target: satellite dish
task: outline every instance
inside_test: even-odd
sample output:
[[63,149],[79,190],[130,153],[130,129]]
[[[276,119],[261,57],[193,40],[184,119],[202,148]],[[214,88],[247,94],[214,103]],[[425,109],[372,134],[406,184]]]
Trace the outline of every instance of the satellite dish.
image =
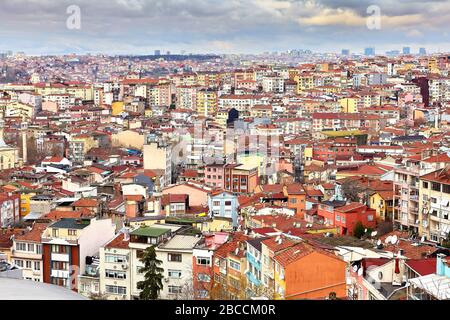
[[377,231],[373,231],[375,232],[372,232],[371,236],[374,237],[379,233]]
[[384,279],[383,278],[383,273],[380,271],[378,274],[379,281],[380,280]]
[[363,274],[363,268],[361,268],[363,267],[359,268],[358,273],[359,276],[362,276]]
[[425,242],[426,238],[427,237],[423,236],[422,235],[421,242]]
[[353,267],[353,272],[355,272],[355,274],[358,270],[358,268],[355,264]]
[[380,240],[377,241],[377,246],[380,246],[382,243],[382,241]]
[[391,243],[392,239],[392,236],[388,236],[385,240],[386,245],[387,244]]
[[394,245],[398,243],[398,238],[395,234],[391,239],[391,243]]
[[368,231],[367,227],[365,230],[365,233],[369,232]]

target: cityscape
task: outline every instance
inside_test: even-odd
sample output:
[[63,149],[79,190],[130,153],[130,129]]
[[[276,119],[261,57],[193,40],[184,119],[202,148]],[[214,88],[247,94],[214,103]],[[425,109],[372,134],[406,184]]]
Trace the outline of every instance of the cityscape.
[[[228,5],[210,0],[192,2],[191,6],[157,1],[115,1],[94,23],[89,2],[38,5],[27,0],[0,4],[0,23],[0,72],[0,300],[210,300],[450,300],[450,48],[445,48],[446,36],[424,36],[443,22],[437,18],[428,24],[421,19],[435,11],[416,1],[407,9],[388,0],[385,7],[365,3],[358,7],[334,1],[298,1],[250,0]],[[232,27],[219,31],[225,18],[217,12],[224,9],[235,22],[252,7],[256,11],[240,28],[240,38]],[[20,26],[21,17],[35,10],[46,11],[42,29],[25,37],[33,22]],[[274,32],[290,33],[294,19],[304,30],[286,46],[282,36],[271,39]],[[129,17],[135,17],[136,28],[150,19],[161,23],[146,34],[130,30]],[[117,18],[123,29],[98,30],[108,25],[106,15]],[[445,15],[450,9],[448,1],[429,1]],[[62,31],[47,32],[47,27],[62,20]],[[353,36],[346,33],[343,41],[329,39],[354,28]],[[260,26],[263,19],[273,26],[255,31],[250,26]],[[300,9],[309,10],[296,19],[292,15]],[[144,15],[149,5],[154,9],[150,18]],[[175,7],[186,13],[167,13]],[[179,29],[187,28],[184,41]],[[199,16],[196,26],[187,23]],[[254,43],[267,41],[264,49]],[[173,22],[161,21],[173,14]],[[28,37],[30,46],[21,42]]]

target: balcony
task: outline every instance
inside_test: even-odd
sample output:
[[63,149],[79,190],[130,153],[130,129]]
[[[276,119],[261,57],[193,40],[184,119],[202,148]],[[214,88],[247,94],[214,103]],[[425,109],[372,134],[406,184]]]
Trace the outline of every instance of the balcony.
[[51,256],[51,260],[54,261],[65,262],[69,262],[69,255],[67,254],[62,254],[52,253]]
[[260,286],[261,285],[261,281],[257,279],[255,275],[249,271],[248,273],[247,271],[247,277],[250,282],[254,285],[256,286]]
[[51,273],[51,277],[58,278],[66,278],[66,279],[70,277],[70,275],[69,271],[59,270],[52,270]]

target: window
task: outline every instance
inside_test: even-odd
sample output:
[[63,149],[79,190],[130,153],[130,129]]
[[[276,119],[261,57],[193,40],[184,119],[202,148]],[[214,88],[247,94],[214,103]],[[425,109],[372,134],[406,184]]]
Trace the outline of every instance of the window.
[[341,221],[340,215],[336,215],[336,221]]
[[107,278],[118,279],[126,279],[126,273],[121,271],[113,270],[105,270],[105,275]]
[[291,204],[296,204],[297,203],[297,199],[295,198],[291,198],[290,201]]
[[182,272],[179,270],[168,270],[168,277],[174,279],[180,279],[182,276]]
[[58,229],[52,229],[52,236],[54,237],[58,237]]
[[240,263],[238,263],[232,260],[231,259],[229,265],[231,266],[229,267],[235,270],[240,271]]
[[110,294],[122,295],[126,295],[126,287],[115,286],[107,285],[106,288],[106,292]]
[[105,255],[105,261],[108,263],[123,263],[127,262],[127,260],[126,256],[120,255],[112,255],[109,254]]
[[444,184],[443,184],[442,188],[442,192],[449,194],[450,194],[450,185]]
[[197,277],[198,281],[201,282],[208,282],[208,284],[211,280],[211,277],[207,274],[199,273]]
[[36,244],[36,253],[38,254],[42,254],[42,245],[38,244],[37,246]]
[[23,260],[15,260],[15,264],[21,268],[23,268],[24,265]]
[[440,193],[441,189],[441,185],[440,183],[432,182],[432,190],[435,191],[439,191]]
[[24,251],[28,250],[26,248],[26,244],[22,243],[16,243],[16,250],[19,251]]
[[213,206],[220,206],[220,201],[214,201],[213,204]]
[[67,253],[68,251],[66,246],[58,245],[52,245],[52,248],[51,246],[52,253]]
[[40,262],[35,261],[34,264],[34,270],[36,271],[40,271],[41,267],[40,269]]
[[26,261],[26,267],[27,269],[31,269],[32,267],[32,262],[30,261]]
[[169,253],[168,256],[168,261],[173,262],[182,262],[182,254],[177,254]]
[[422,185],[424,187],[422,188],[428,189],[429,187],[429,183],[424,181]]
[[70,229],[68,231],[68,235],[71,236],[76,236],[77,232],[76,230]]
[[27,248],[28,246],[28,251],[30,252],[34,252],[34,244],[28,244]]
[[368,221],[371,221],[369,222],[373,221],[374,218],[373,215],[368,215]]
[[51,263],[51,267],[53,270],[68,271],[69,269],[69,264],[66,262],[52,261]]
[[182,288],[180,286],[176,286],[170,285],[172,286],[168,286],[168,290],[169,294],[180,294],[182,292]]
[[225,201],[225,206],[231,206],[232,204],[232,202],[230,201]]
[[211,262],[209,257],[197,257],[197,265],[210,265]]

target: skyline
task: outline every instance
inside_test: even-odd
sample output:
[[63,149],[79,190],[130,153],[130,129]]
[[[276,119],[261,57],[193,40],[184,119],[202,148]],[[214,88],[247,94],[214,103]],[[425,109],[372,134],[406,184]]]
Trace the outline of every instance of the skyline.
[[[405,46],[411,47],[413,53],[426,46],[428,52],[450,51],[449,34],[445,31],[450,13],[450,0],[434,0],[424,3],[415,0],[409,1],[378,0],[374,1],[282,0],[235,0],[231,1],[205,0],[186,1],[182,0],[122,0],[89,2],[85,0],[40,1],[30,0],[5,0],[0,3],[0,35],[4,41],[0,45],[0,51],[22,51],[31,55],[105,53],[112,54],[152,54],[156,50],[178,53],[182,51],[197,53],[248,54],[291,50],[295,48],[309,49],[316,52],[340,52],[343,48],[355,53],[361,52],[367,47],[376,47],[377,53],[400,49]],[[80,29],[68,29],[67,24],[72,15],[68,8],[75,5],[80,9]],[[379,27],[370,29],[368,19],[378,19],[372,5],[379,11]]]

